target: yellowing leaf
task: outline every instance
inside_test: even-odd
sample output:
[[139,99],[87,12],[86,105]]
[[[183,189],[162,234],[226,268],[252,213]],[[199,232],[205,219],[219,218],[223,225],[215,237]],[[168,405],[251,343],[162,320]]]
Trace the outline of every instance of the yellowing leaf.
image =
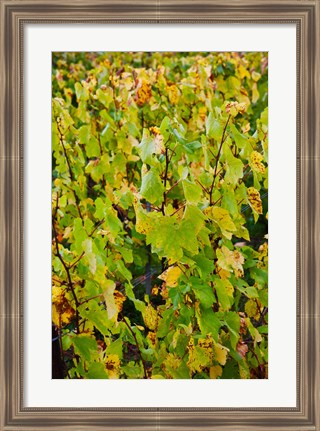
[[223,269],[227,271],[233,271],[237,278],[243,276],[243,268],[244,258],[242,254],[237,250],[231,251],[226,246],[222,246],[221,249],[217,249],[218,265]]
[[65,296],[65,291],[61,287],[55,286],[52,289],[52,320],[54,324],[58,327],[62,327],[64,325],[69,324],[72,319],[75,313],[74,309],[71,306],[69,302]]
[[247,190],[247,194],[249,203],[251,207],[257,214],[261,214],[263,213],[262,208],[262,202],[261,200],[259,191],[257,190],[253,187],[249,187]]
[[97,265],[96,262],[96,256],[94,252],[93,254],[92,247],[92,240],[91,238],[87,238],[86,240],[82,242],[82,246],[89,264],[90,273],[95,274]]
[[251,75],[253,80],[256,82],[261,78],[261,74],[255,71],[253,71]]
[[143,319],[146,326],[153,331],[157,329],[158,323],[158,315],[156,310],[149,304],[142,312]]
[[148,201],[153,204],[160,204],[163,199],[164,187],[159,175],[159,174],[155,168],[151,168],[147,173],[142,173],[141,195]]
[[245,305],[245,311],[248,317],[254,318],[255,320],[259,320],[260,315],[258,306],[256,302],[252,299],[251,299],[247,301]]
[[108,317],[110,320],[116,318],[118,313],[118,309],[116,304],[115,302],[114,293],[116,285],[115,284],[112,280],[105,280],[105,282],[103,286],[104,291],[103,292],[104,299],[106,303]]
[[155,153],[156,154],[160,154],[165,152],[164,138],[159,127],[154,126],[149,129],[152,133],[154,137]]
[[231,307],[234,301],[233,294],[234,289],[231,283],[227,279],[223,280],[218,278],[216,278],[214,283],[219,302],[223,310],[226,311],[230,310]]
[[139,201],[135,198],[134,207],[136,215],[136,226],[135,226],[138,233],[145,234],[145,235],[152,231],[154,228],[154,223],[148,214],[143,210],[141,205]]
[[206,209],[205,212],[209,219],[211,219],[218,225],[221,230],[222,234],[228,239],[232,239],[232,232],[236,231],[237,229],[234,223],[233,222],[229,212],[225,209],[217,206],[211,206]]
[[252,102],[255,103],[259,100],[260,95],[257,87],[257,83],[254,83],[252,86]]
[[259,152],[255,151],[253,151],[250,156],[250,165],[253,170],[260,173],[264,174],[265,172],[265,167],[263,163],[262,164],[263,157]]
[[210,374],[210,378],[213,379],[217,379],[217,378],[222,376],[222,367],[219,365],[215,365],[211,367],[210,368],[209,372]]
[[155,161],[154,155],[163,154],[165,149],[163,142],[163,140],[159,139],[159,135],[153,135],[155,134],[150,135],[150,131],[148,129],[144,129],[142,138],[141,142],[138,146],[138,150],[141,158],[143,162],[153,166],[156,164],[156,159]]
[[105,367],[108,375],[110,379],[115,379],[119,377],[120,369],[120,359],[118,355],[114,354],[110,354],[106,356],[105,361]]
[[151,87],[149,83],[145,80],[141,80],[138,85],[136,96],[136,102],[138,106],[142,106],[143,105],[150,99],[151,95]]
[[158,277],[160,279],[166,282],[166,285],[169,287],[176,287],[178,284],[178,280],[180,276],[182,271],[181,270],[178,266],[171,266]]
[[197,346],[195,346],[189,343],[188,348],[189,354],[189,358],[187,364],[189,368],[192,372],[201,371],[208,366],[211,361],[210,354],[209,356],[207,350],[201,347]]
[[223,365],[227,364],[226,363],[228,353],[228,349],[216,343],[214,346],[213,350],[214,352],[214,360],[220,364]]
[[178,103],[180,95],[179,91],[176,85],[171,85],[167,87],[168,95],[170,103],[174,105]]
[[201,197],[202,191],[199,185],[192,182],[186,179],[182,181],[183,188],[186,200],[191,203],[198,203]]
[[118,313],[120,313],[122,311],[123,303],[125,302],[126,298],[125,294],[124,296],[120,291],[115,290],[114,293],[114,298]]

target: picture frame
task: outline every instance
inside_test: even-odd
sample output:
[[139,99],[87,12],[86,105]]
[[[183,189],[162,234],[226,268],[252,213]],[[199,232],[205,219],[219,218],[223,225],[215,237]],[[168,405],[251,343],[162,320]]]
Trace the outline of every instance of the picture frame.
[[[319,204],[318,199],[320,151],[317,145],[319,141],[319,88],[320,62],[319,40],[320,6],[318,0],[275,0],[268,2],[262,0],[224,1],[220,0],[145,2],[141,1],[99,1],[91,2],[80,0],[71,5],[59,0],[16,0],[0,0],[1,10],[0,114],[1,118],[0,170],[1,174],[0,189],[1,200],[0,211],[1,252],[0,257],[1,276],[0,305],[0,381],[4,382],[0,387],[0,430],[50,429],[137,430],[231,429],[266,430],[320,430],[319,352],[319,270],[316,264],[319,257],[319,221]],[[23,254],[24,222],[23,191],[23,145],[24,141],[23,76],[23,54],[24,26],[28,23],[43,24],[48,23],[122,23],[164,23],[177,26],[181,23],[254,23],[295,24],[297,29],[297,149],[297,277],[297,405],[293,408],[127,408],[39,408],[23,406],[24,377],[23,372],[23,349],[28,340],[23,340],[24,307],[23,298],[24,275]]]

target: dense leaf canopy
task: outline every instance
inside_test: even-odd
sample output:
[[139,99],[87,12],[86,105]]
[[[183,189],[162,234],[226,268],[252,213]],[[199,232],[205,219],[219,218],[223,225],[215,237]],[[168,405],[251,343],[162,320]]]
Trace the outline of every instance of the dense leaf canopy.
[[52,75],[52,286],[53,321],[59,345],[63,377],[81,379],[136,378],[168,379],[211,378],[267,378],[268,290],[267,200],[268,178],[268,58],[266,53],[54,53]]

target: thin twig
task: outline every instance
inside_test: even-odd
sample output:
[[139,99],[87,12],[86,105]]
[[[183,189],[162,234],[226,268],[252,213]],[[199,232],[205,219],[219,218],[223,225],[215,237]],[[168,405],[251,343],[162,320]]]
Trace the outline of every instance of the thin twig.
[[169,216],[173,216],[174,215],[186,206],[186,203],[184,204],[180,207],[174,212]]
[[[63,150],[66,160],[70,177],[71,181],[74,182],[74,176],[71,167],[70,161],[64,144],[63,139],[63,134],[60,128],[58,122],[57,124],[57,128],[59,135],[59,140],[62,146]],[[75,199],[76,203],[76,206],[80,217],[83,221],[83,217],[80,209],[79,200],[75,190],[71,189]]]
[[169,189],[165,191],[166,195],[169,194],[170,191],[180,183],[180,179],[174,183],[170,188],[171,189]]
[[[62,264],[66,272],[68,281],[68,286],[70,289],[72,293],[75,302],[76,310],[76,324],[77,330],[79,333],[79,314],[77,309],[79,305],[79,302],[76,295],[73,285],[71,277],[69,268],[62,257],[59,250],[59,246],[56,229],[55,228],[55,221],[52,217],[52,227],[56,250],[56,256],[58,257]],[[56,205],[58,206],[58,196]]]
[[[170,161],[169,159],[168,148],[166,147],[165,151],[165,155],[166,163],[164,177],[164,189],[166,190],[167,179],[169,166]],[[161,207],[161,211],[163,215],[165,215],[166,197],[166,191],[164,191],[163,196],[163,201]]]
[[196,181],[199,185],[200,185],[204,192],[208,194],[209,193],[208,189],[204,186],[203,185],[197,178]]

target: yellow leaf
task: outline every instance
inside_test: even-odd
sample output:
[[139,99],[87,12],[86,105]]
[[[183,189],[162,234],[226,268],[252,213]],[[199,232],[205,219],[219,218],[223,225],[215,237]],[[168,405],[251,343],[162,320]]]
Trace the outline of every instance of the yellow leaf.
[[165,377],[159,374],[155,374],[157,375],[153,375],[152,374],[151,379],[165,379]]
[[157,329],[158,323],[158,315],[156,310],[149,304],[144,310],[142,313],[143,319],[146,326],[152,331]]
[[248,317],[251,317],[255,319],[255,320],[259,320],[260,316],[259,309],[257,303],[252,299],[251,299],[247,301],[245,305],[245,311]]
[[260,96],[259,92],[257,88],[257,84],[255,82],[252,86],[252,102],[255,104],[258,100]]
[[166,285],[169,287],[176,287],[178,284],[178,280],[182,272],[180,268],[176,266],[171,266],[158,277],[160,279],[166,282]]
[[218,260],[217,263],[221,268],[227,271],[233,271],[236,277],[240,277],[244,274],[242,265],[244,262],[244,258],[242,254],[237,250],[231,251],[226,246],[222,246],[221,249],[216,250]]
[[237,229],[234,223],[233,222],[229,212],[225,209],[217,206],[212,206],[210,207],[209,207],[205,210],[205,214],[217,224],[221,230],[222,234],[228,239],[231,239],[232,235],[232,232],[236,231]]
[[211,367],[210,368],[210,378],[213,379],[217,379],[217,378],[222,376],[222,369],[220,365],[215,365]]
[[145,234],[145,235],[154,229],[154,224],[153,222],[143,210],[140,203],[137,199],[135,199],[134,206],[135,211],[136,215],[136,226],[135,226],[138,233]]
[[110,354],[106,356],[105,361],[105,365],[107,373],[110,379],[114,379],[119,377],[120,369],[120,360],[118,355],[112,354]]
[[259,152],[255,151],[253,151],[250,156],[250,165],[253,170],[260,173],[264,174],[265,172],[265,167],[263,163],[262,164],[263,157]]
[[138,106],[142,106],[143,105],[150,99],[151,95],[151,88],[150,84],[146,81],[145,80],[141,80],[138,85],[138,87],[136,95],[136,101]]
[[252,79],[256,82],[261,78],[261,74],[255,71],[253,71],[251,77],[252,75]]
[[114,298],[118,313],[120,313],[122,311],[123,303],[125,302],[126,298],[125,294],[124,296],[120,291],[115,290],[114,293]]
[[179,95],[180,97],[179,91],[177,87],[178,86],[172,85],[167,87],[168,95],[169,99],[171,104],[177,104],[179,100]]
[[215,344],[214,347],[214,358],[219,364],[224,365],[225,365],[227,359],[228,349],[218,344]]
[[58,327],[62,327],[64,325],[69,324],[72,319],[75,313],[74,309],[71,306],[65,296],[65,291],[61,287],[55,286],[52,289],[52,320],[54,324]]
[[108,318],[110,319],[117,318],[118,312],[118,308],[115,301],[114,295],[115,287],[116,287],[115,283],[111,280],[105,280],[103,296],[106,303],[107,309]]
[[247,190],[248,200],[251,207],[257,214],[261,214],[263,213],[262,208],[262,202],[261,200],[259,191],[257,190],[253,187],[249,187]]

